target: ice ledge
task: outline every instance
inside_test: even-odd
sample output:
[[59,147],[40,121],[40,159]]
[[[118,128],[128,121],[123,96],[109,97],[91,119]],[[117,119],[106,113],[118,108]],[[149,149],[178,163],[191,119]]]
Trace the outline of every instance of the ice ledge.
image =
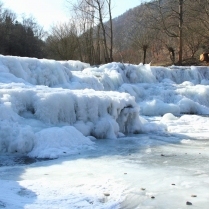
[[[73,90],[50,88],[44,86],[32,87],[27,86],[27,88],[20,86],[18,89],[6,88],[0,89],[0,124],[3,123],[1,130],[3,135],[0,134],[0,151],[7,152],[23,152],[27,153],[33,150],[34,146],[39,139],[40,136],[39,131],[43,131],[44,127],[38,128],[42,123],[46,128],[55,127],[59,127],[74,126],[77,130],[85,136],[93,136],[97,138],[116,138],[122,133],[139,133],[141,129],[141,125],[139,117],[139,110],[134,98],[127,93],[96,91],[87,89],[83,90]],[[7,139],[4,138],[4,135],[9,132],[12,134],[7,134]]]

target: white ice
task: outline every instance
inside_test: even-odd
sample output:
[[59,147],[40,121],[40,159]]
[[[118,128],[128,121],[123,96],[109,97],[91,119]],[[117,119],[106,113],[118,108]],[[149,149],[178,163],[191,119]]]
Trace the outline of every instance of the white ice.
[[[154,208],[161,209],[192,208],[205,209],[208,207],[209,189],[209,182],[208,178],[209,170],[208,162],[209,156],[208,125],[209,121],[209,117],[193,116],[186,115],[179,117],[169,114],[162,117],[146,117],[147,120],[156,125],[160,123],[167,125],[167,132],[157,132],[124,137],[113,140],[109,139],[95,141],[95,145],[96,149],[79,151],[73,155],[53,160],[37,162],[30,165],[17,165],[19,159],[21,163],[21,157],[15,156],[16,163],[12,164],[8,161],[9,155],[4,162],[4,166],[0,167],[0,204],[2,208],[15,209],[23,208],[27,209],[40,208],[46,209],[47,208],[58,209],[72,208],[76,209],[80,208],[113,209],[147,209]],[[187,202],[193,203],[188,207]]]
[[[186,201],[192,202],[193,207],[204,209],[208,206],[209,185],[208,176],[209,171],[208,162],[209,146],[208,142],[209,88],[209,68],[196,66],[178,67],[155,67],[148,65],[135,65],[120,63],[111,63],[97,67],[92,67],[88,64],[77,61],[59,61],[42,59],[5,56],[0,55],[0,193],[0,208],[16,209],[23,208],[122,208],[150,208],[187,208]],[[41,158],[52,159],[42,162]]]

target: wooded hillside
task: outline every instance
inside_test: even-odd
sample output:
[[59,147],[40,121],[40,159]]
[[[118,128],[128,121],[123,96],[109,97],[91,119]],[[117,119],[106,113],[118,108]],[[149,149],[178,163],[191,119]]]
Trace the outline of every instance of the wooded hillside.
[[[122,55],[124,61],[128,61],[136,63],[143,62],[148,63],[150,62],[154,65],[179,64],[184,65],[197,64],[201,64],[199,61],[199,57],[202,52],[208,52],[209,50],[209,5],[209,0],[156,0],[148,3],[145,3],[125,13],[113,21],[114,24],[115,46]],[[118,55],[116,59],[120,59]]]

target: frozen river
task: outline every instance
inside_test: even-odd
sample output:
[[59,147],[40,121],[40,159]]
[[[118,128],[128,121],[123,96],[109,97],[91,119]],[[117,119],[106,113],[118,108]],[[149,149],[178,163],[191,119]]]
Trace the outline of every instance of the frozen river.
[[113,62],[97,67],[78,61],[59,61],[42,59],[5,56],[0,55],[0,208],[11,209],[182,209],[186,208],[209,209],[209,116],[209,84],[209,66],[173,66],[167,67]]
[[[38,161],[28,158],[1,156],[0,179],[0,208],[15,209],[23,208],[28,209],[40,208],[61,209],[84,208],[113,209],[117,208],[124,209],[177,209],[190,208],[207,209],[209,202],[209,131],[207,126],[209,118],[192,115],[185,115],[174,121],[167,122],[168,126],[168,131],[134,135],[120,138],[112,140],[108,139],[96,140],[94,149],[57,159],[44,161]],[[162,119],[156,117],[147,119],[156,123]]]

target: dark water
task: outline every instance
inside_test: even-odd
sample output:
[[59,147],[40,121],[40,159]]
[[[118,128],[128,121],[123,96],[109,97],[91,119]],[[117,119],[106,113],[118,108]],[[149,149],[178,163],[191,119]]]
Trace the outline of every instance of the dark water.
[[0,157],[0,167],[6,166],[23,165],[29,165],[34,163],[37,162],[50,160],[51,159],[33,158],[23,155],[18,155],[20,154],[15,155],[11,154],[1,154]]

